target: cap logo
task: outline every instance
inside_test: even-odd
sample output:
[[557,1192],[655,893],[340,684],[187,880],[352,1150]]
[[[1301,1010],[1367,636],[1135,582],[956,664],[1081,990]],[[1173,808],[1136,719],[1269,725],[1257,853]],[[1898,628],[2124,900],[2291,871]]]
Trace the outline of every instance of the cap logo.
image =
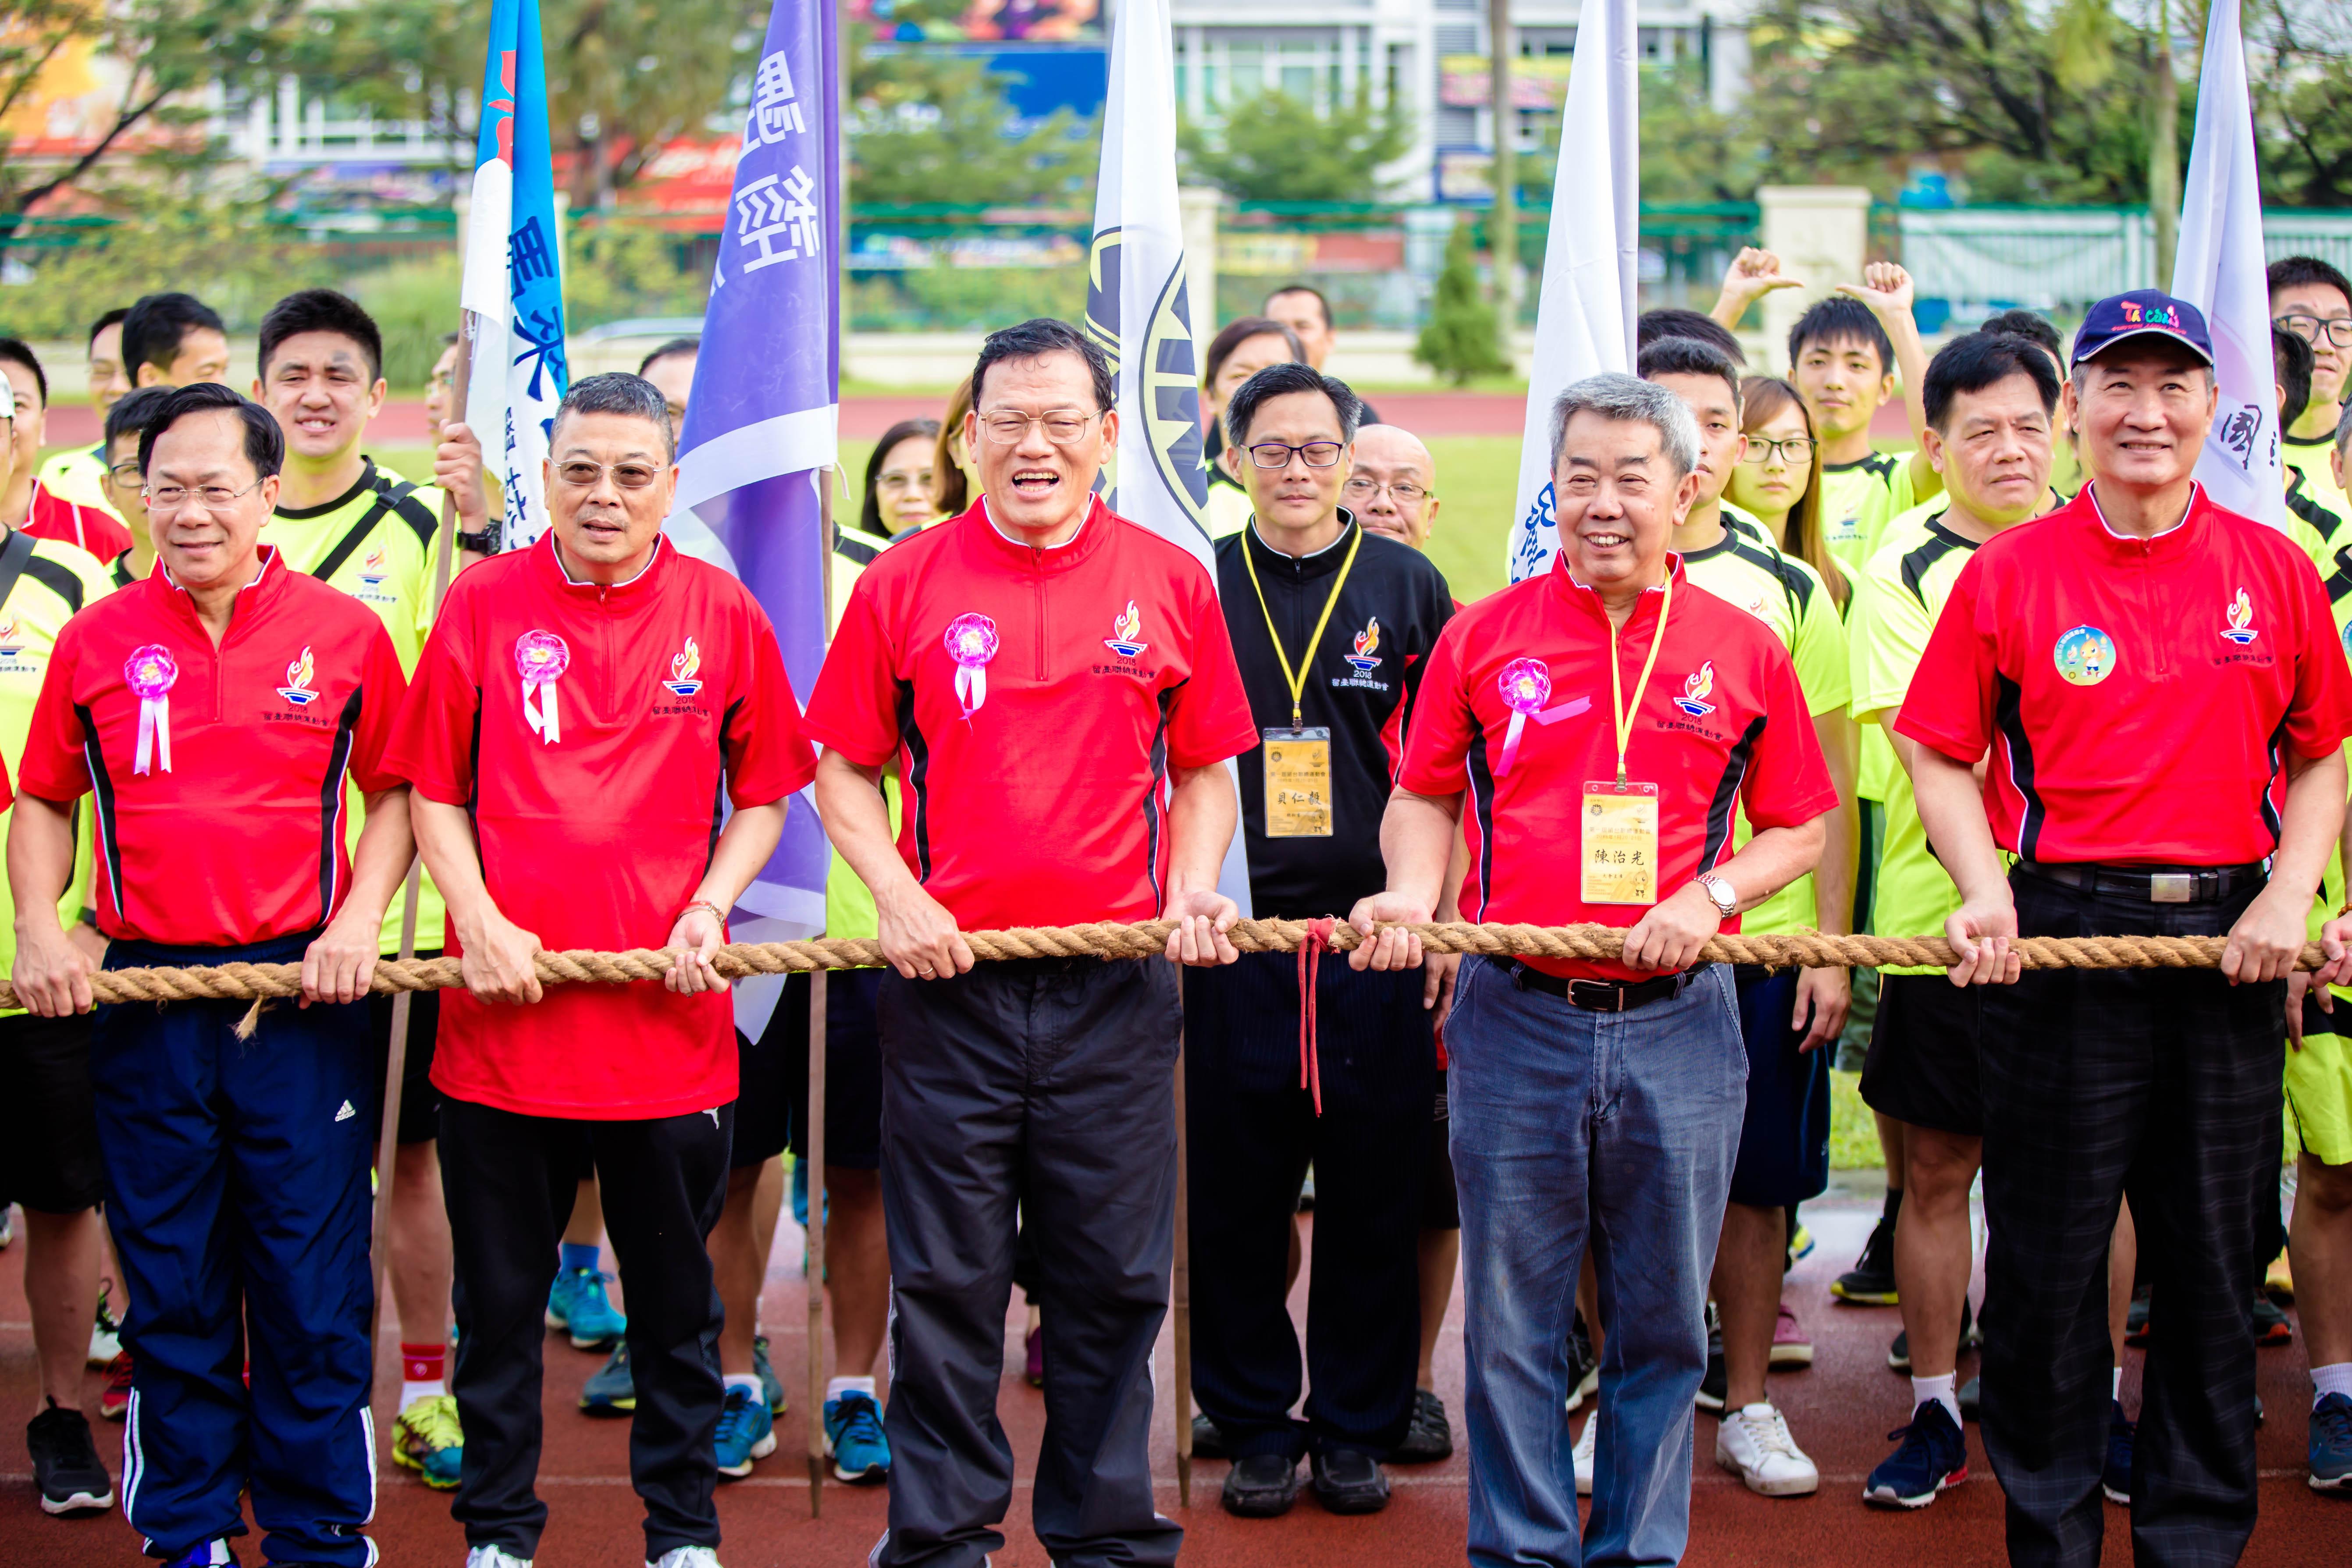
[[2098,627],[2080,625],[2062,634],[2053,648],[2053,661],[2060,676],[2070,684],[2085,687],[2099,684],[2111,675],[2118,663],[2116,647],[2111,637]]
[[2175,331],[2183,330],[2178,312],[2168,306],[2148,304],[2126,300],[2121,306],[2126,323],[2135,325],[2164,328]]

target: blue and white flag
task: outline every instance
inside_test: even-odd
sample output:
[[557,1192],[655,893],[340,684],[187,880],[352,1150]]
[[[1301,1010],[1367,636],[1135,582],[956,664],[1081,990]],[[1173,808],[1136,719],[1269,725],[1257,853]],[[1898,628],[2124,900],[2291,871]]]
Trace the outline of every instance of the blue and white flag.
[[1116,489],[1105,499],[1119,514],[1178,542],[1213,569],[1205,521],[1208,483],[1199,397],[1198,355],[1189,291],[1176,168],[1177,126],[1171,18],[1166,0],[1123,0],[1113,23],[1094,236],[1091,241],[1086,331],[1110,359],[1117,372],[1119,426]]
[[1633,0],[1583,0],[1565,108],[1540,290],[1513,528],[1507,542],[1507,576],[1514,584],[1548,570],[1558,547],[1550,473],[1549,430],[1551,405],[1565,387],[1593,374],[1631,371],[1638,287],[1638,37]]
[[2214,351],[2218,399],[2211,427],[2195,472],[2217,504],[2279,528],[2287,524],[2257,158],[2238,0],[2221,0],[2211,7],[2203,53],[2194,141],[2184,194],[2171,294],[2205,313]]
[[[756,72],[680,444],[678,492],[666,531],[679,549],[726,569],[749,587],[772,621],[794,689],[804,700],[814,688],[826,646],[824,489],[836,466],[840,331],[839,261],[842,222],[837,39],[833,0],[776,0]],[[739,901],[731,934],[745,942],[803,938],[823,931],[830,851],[810,790],[793,800],[779,848]],[[738,987],[737,1017],[757,1039],[782,986],[751,982]]]
[[460,303],[478,319],[464,420],[479,439],[503,492],[502,547],[514,550],[534,542],[547,528],[542,469],[555,411],[568,387],[559,236],[557,228],[538,0],[493,0]]

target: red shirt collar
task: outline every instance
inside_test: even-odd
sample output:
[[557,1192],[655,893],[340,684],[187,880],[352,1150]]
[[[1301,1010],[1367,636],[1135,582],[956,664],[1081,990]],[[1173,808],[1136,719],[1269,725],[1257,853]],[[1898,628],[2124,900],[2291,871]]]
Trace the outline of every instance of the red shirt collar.
[[[1598,622],[1605,631],[1610,626],[1607,608],[1597,591],[1575,577],[1570,568],[1568,555],[1564,550],[1556,554],[1550,576],[1556,597],[1574,611]],[[1624,628],[1629,630],[1664,601],[1664,584],[1644,590]],[[1669,550],[1666,558],[1669,582],[1679,586],[1687,586],[1682,554]]]
[[2095,482],[2084,486],[2072,505],[2081,510],[2084,531],[2109,560],[2143,563],[2152,558],[2175,559],[2200,546],[2210,530],[2210,514],[2217,510],[2200,482],[2193,482],[2189,500],[2180,522],[2147,539],[2121,534],[2107,522],[2099,505]]
[[533,569],[550,587],[566,595],[594,595],[600,603],[630,602],[652,593],[665,574],[671,550],[664,534],[657,534],[646,564],[632,577],[608,586],[571,577],[557,552],[552,528],[529,547],[533,553]]
[[[272,601],[282,593],[291,568],[286,567],[277,546],[263,543],[257,547],[258,567],[253,578],[240,588],[238,602],[231,616],[227,637],[236,636],[251,614]],[[147,581],[156,585],[154,589],[201,631],[205,631],[187,588],[179,584],[160,557]]]
[[1067,573],[1092,557],[1111,531],[1112,515],[1097,492],[1089,498],[1089,508],[1076,534],[1062,545],[1042,548],[1023,543],[1008,536],[988,515],[986,497],[979,498],[967,511],[946,526],[968,530],[974,547],[990,560],[1001,563],[1011,570],[1045,574]]

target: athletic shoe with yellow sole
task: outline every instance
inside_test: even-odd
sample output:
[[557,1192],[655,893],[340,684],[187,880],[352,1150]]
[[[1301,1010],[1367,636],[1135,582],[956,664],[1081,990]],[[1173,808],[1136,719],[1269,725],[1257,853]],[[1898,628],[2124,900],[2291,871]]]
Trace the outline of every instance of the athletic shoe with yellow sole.
[[394,1425],[393,1456],[396,1463],[415,1472],[429,1489],[447,1490],[457,1487],[462,1459],[462,1434],[454,1396],[445,1394],[419,1397],[402,1410]]

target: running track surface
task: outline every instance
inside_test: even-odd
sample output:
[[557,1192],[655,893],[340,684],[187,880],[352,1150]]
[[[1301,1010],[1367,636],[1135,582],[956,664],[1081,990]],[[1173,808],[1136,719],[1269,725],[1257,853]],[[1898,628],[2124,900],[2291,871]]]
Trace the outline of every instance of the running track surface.
[[[1525,395],[1478,392],[1431,392],[1423,393],[1381,393],[1373,399],[1383,419],[1423,437],[1508,436],[1520,433],[1527,415]],[[894,423],[907,418],[940,418],[945,399],[935,395],[865,395],[843,400],[840,434],[849,439],[874,440]],[[421,402],[389,402],[371,426],[370,439],[380,447],[414,447],[428,444],[424,405]],[[95,444],[101,426],[94,409],[85,405],[60,405],[48,412],[45,440],[51,446]],[[1882,437],[1907,440],[1906,416],[1899,402],[1882,407],[1873,431]]]
[[[1771,1392],[1823,1474],[1823,1490],[1811,1500],[1770,1500],[1750,1495],[1711,1461],[1715,1420],[1699,1414],[1689,1564],[1965,1568],[2003,1563],[2001,1499],[1970,1427],[1971,1480],[1919,1514],[1877,1513],[1858,1501],[1862,1478],[1890,1448],[1881,1436],[1907,1417],[1907,1384],[1884,1363],[1896,1312],[1832,1305],[1826,1287],[1859,1248],[1878,1206],[1874,1196],[1833,1192],[1803,1212],[1821,1246],[1791,1276],[1791,1299],[1819,1347],[1813,1369],[1774,1375]],[[1282,1521],[1242,1521],[1224,1515],[1215,1502],[1225,1465],[1197,1464],[1192,1509],[1178,1508],[1167,1400],[1173,1348],[1164,1332],[1157,1358],[1162,1399],[1154,1444],[1160,1508],[1189,1528],[1183,1561],[1199,1568],[1407,1568],[1464,1561],[1466,1462],[1391,1471],[1396,1499],[1381,1515],[1347,1520],[1325,1514],[1308,1495]],[[787,1215],[776,1243],[762,1312],[794,1405],[785,1442],[751,1479],[719,1489],[727,1568],[851,1568],[863,1563],[884,1523],[881,1492],[827,1484],[821,1520],[812,1521],[800,1435],[805,1376],[801,1234]],[[639,1506],[626,1481],[626,1422],[589,1420],[574,1407],[580,1384],[602,1361],[551,1335],[546,1347],[546,1444],[540,1485],[553,1514],[538,1559],[549,1568],[636,1568],[643,1560]],[[119,1515],[60,1521],[40,1514],[15,1422],[28,1418],[37,1385],[21,1290],[22,1241],[0,1255],[0,1408],[11,1413],[0,1450],[0,1564],[69,1568],[136,1563],[139,1542]],[[2345,1562],[2352,1503],[2310,1493],[2302,1469],[2309,1386],[2300,1343],[2260,1352],[2260,1391],[2271,1419],[2260,1436],[2261,1518],[2244,1563],[2264,1568]],[[445,1495],[429,1491],[384,1458],[374,1536],[387,1565],[458,1568],[466,1551]],[[1018,1458],[1017,1490],[998,1568],[1048,1568],[1025,1517],[1044,1402],[1021,1378],[1018,1307],[1009,1317],[1001,1413]],[[1439,1381],[1459,1432],[1462,1373],[1459,1295],[1438,1354]],[[388,1434],[398,1375],[389,1320],[377,1372],[379,1429]],[[2130,1562],[2126,1510],[2108,1507],[2107,1563]],[[100,1425],[100,1449],[118,1470],[120,1426]],[[2130,1352],[2126,1406],[2137,1408],[2140,1353]],[[89,1374],[87,1406],[94,1412],[101,1380]],[[248,1565],[259,1555],[251,1537],[241,1544]],[[1303,1316],[1305,1279],[1292,1302]]]

